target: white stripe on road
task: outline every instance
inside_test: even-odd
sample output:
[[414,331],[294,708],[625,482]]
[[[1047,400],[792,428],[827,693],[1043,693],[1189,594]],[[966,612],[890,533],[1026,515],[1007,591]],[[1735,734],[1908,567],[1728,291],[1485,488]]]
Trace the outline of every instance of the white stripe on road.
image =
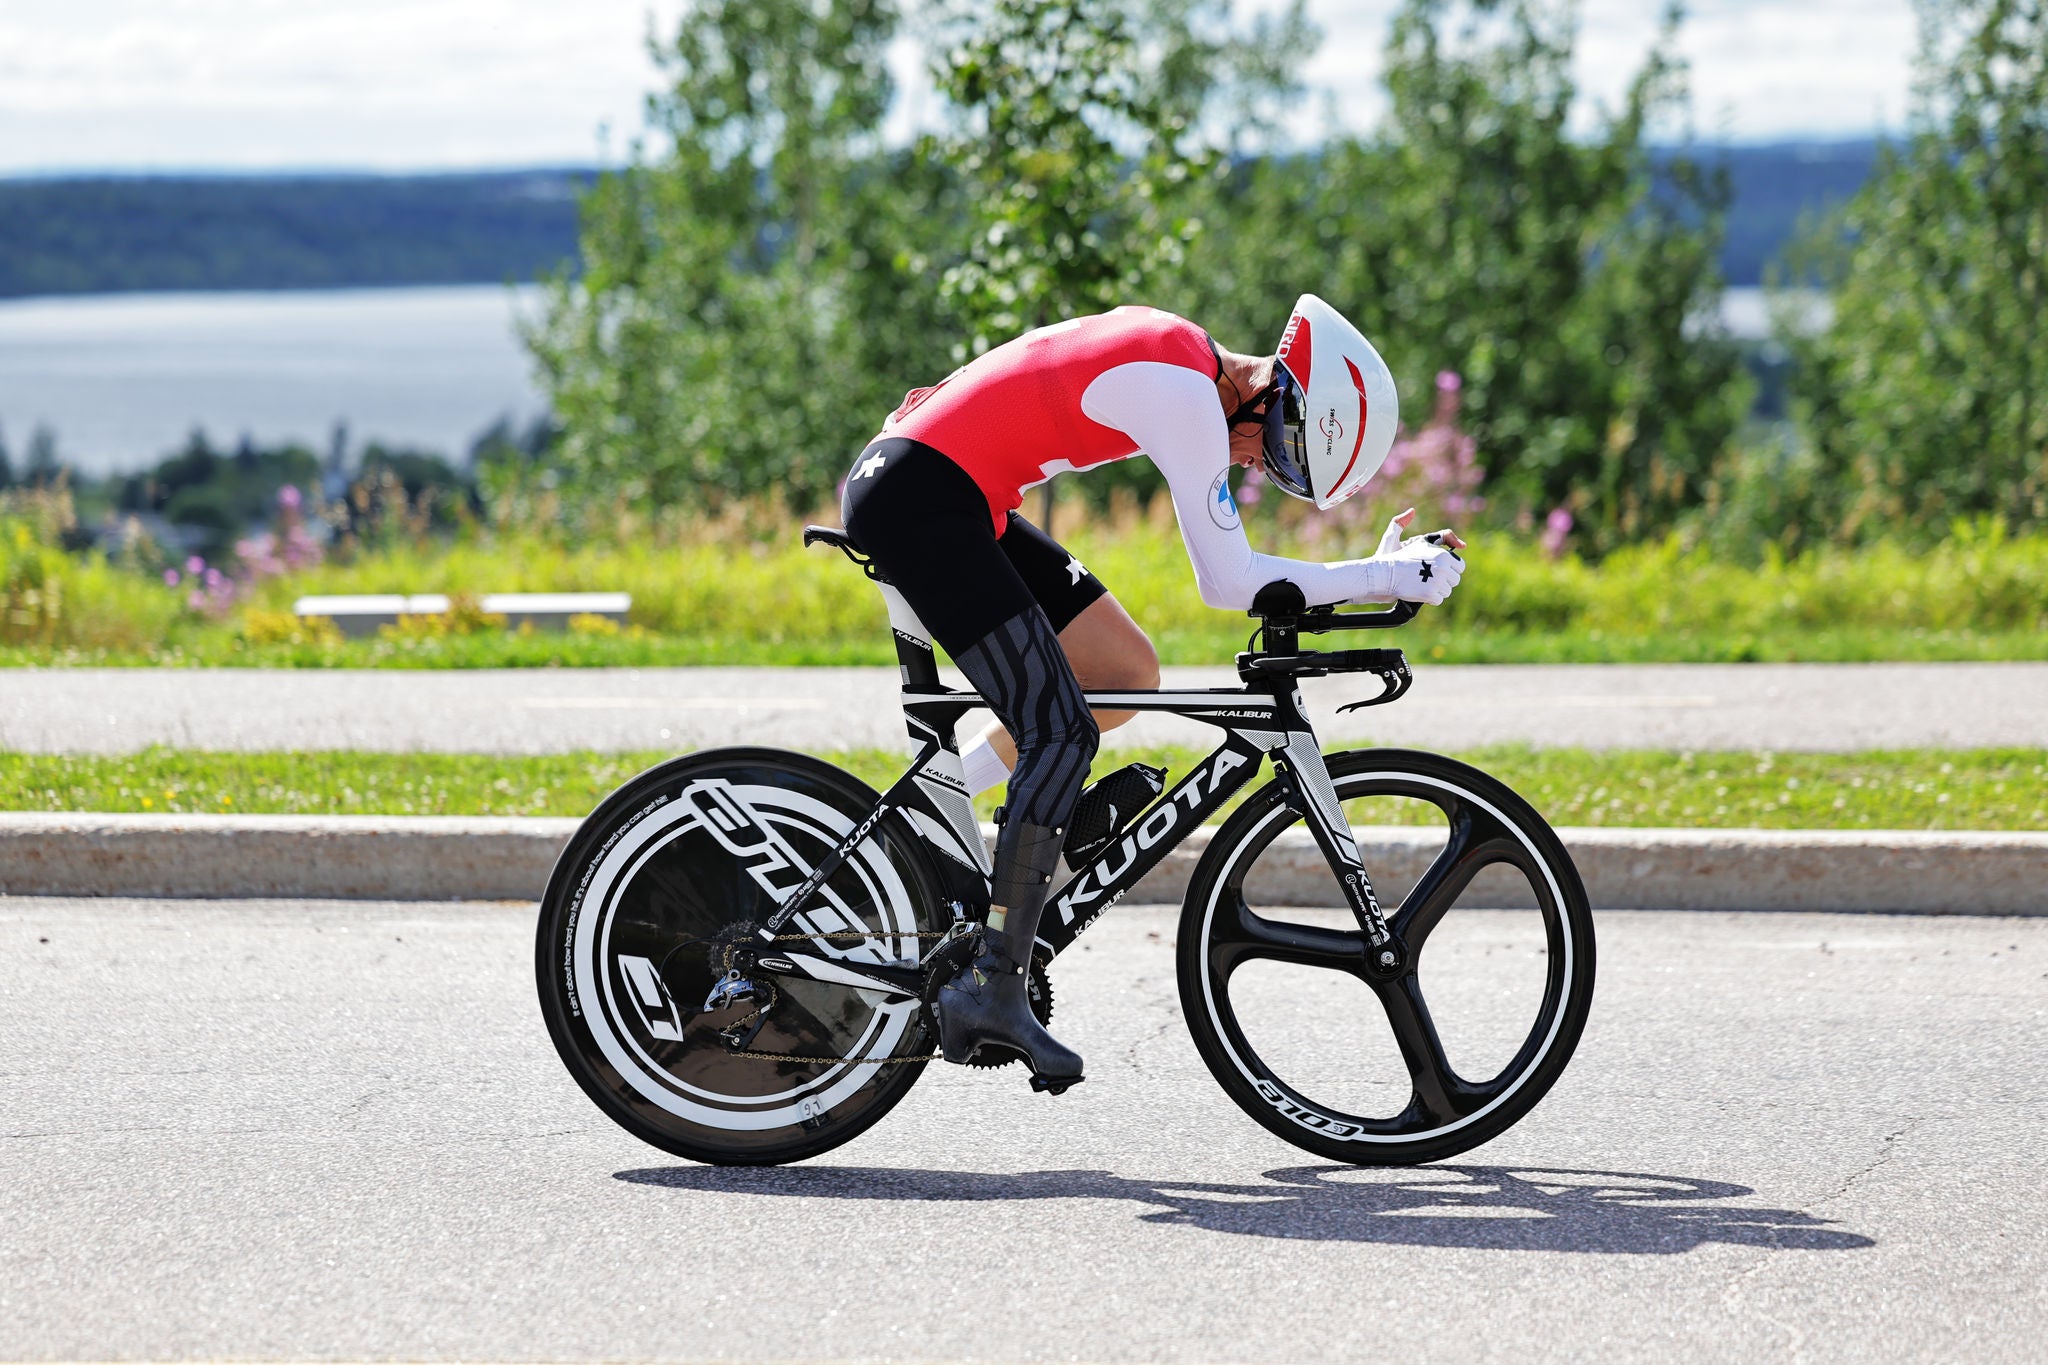
[[529,697],[517,699],[514,704],[529,709],[596,710],[655,709],[732,710],[766,709],[795,710],[817,710],[825,708],[826,702],[818,699],[793,698],[672,698],[632,697]]

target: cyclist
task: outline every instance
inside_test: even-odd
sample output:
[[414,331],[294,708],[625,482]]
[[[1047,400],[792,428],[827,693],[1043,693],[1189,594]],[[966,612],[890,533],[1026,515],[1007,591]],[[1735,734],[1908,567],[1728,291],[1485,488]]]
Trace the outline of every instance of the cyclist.
[[1259,466],[1272,484],[1325,510],[1357,492],[1382,465],[1399,426],[1393,377],[1366,337],[1319,297],[1301,296],[1273,355],[1245,356],[1222,349],[1196,324],[1156,308],[1126,307],[1041,328],[991,350],[936,385],[912,390],[857,459],[845,485],[843,521],[998,718],[962,755],[969,788],[979,793],[1008,778],[994,861],[988,926],[979,956],[936,992],[943,1055],[964,1063],[986,1044],[1024,1054],[1037,1083],[1063,1088],[1082,1079],[1082,1058],[1050,1036],[1030,1012],[1024,975],[1053,873],[1102,730],[1128,721],[1131,712],[1090,713],[1082,689],[1157,688],[1158,658],[1147,636],[1080,560],[1018,514],[1024,491],[1056,475],[1145,453],[1164,474],[1203,601],[1218,608],[1246,609],[1264,583],[1292,579],[1311,605],[1400,599],[1440,604],[1463,573],[1454,531],[1403,539],[1414,510],[1394,518],[1372,557],[1326,564],[1264,555],[1249,548],[1229,485],[1230,466]]

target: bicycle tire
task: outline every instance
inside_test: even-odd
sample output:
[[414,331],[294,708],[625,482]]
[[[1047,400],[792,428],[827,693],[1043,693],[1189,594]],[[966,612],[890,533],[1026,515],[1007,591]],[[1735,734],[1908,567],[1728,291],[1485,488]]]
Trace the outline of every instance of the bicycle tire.
[[[873,811],[880,796],[856,778],[813,757],[772,748],[727,748],[690,754],[643,772],[609,795],[583,823],[557,862],[538,912],[536,970],[540,1007],[563,1064],[594,1103],[629,1133],[680,1158],[720,1165],[774,1165],[818,1155],[860,1135],[898,1103],[923,1070],[932,1042],[918,1001],[888,1001],[842,986],[778,976],[775,1003],[746,1051],[792,1056],[788,1062],[741,1055],[718,1034],[734,1025],[730,1010],[708,1017],[697,1009],[719,974],[720,934],[765,920],[826,852]],[[856,945],[818,940],[810,950],[870,961],[915,960],[928,943],[908,936],[949,928],[928,856],[906,824],[886,817],[811,901],[822,908],[792,918],[784,932],[869,931]]]
[[[1224,1091],[1254,1120],[1298,1148],[1357,1165],[1412,1165],[1451,1157],[1497,1137],[1527,1114],[1559,1079],[1578,1041],[1591,1005],[1595,966],[1594,927],[1582,881],[1561,841],[1536,811],[1497,779],[1448,757],[1403,750],[1360,750],[1327,755],[1328,772],[1347,813],[1380,801],[1434,804],[1446,822],[1445,846],[1389,919],[1408,944],[1410,959],[1397,979],[1379,983],[1366,972],[1363,935],[1347,912],[1322,912],[1338,929],[1303,924],[1315,911],[1269,919],[1255,910],[1243,887],[1283,832],[1301,819],[1280,780],[1259,789],[1217,831],[1191,879],[1180,924],[1177,967],[1182,1005],[1196,1048]],[[1362,1055],[1377,1041],[1393,1063],[1377,1083],[1382,1112],[1356,1112],[1306,1092],[1370,1089],[1316,1049],[1333,1031],[1348,1039],[1350,989],[1300,975],[1320,971],[1355,977],[1378,1002],[1386,1032],[1357,1034]],[[1430,951],[1446,942],[1441,978],[1477,1020],[1470,1032],[1509,1056],[1502,1069],[1486,1081],[1471,1081],[1452,1064],[1422,982],[1438,980]],[[1527,880],[1534,911],[1498,911],[1458,903],[1485,869],[1502,863]],[[1250,963],[1272,961],[1278,987],[1259,983],[1261,1044],[1254,1044],[1235,982]],[[1513,991],[1489,992],[1494,974],[1532,996],[1540,973],[1541,994],[1518,1045]],[[1283,1078],[1270,1059],[1285,1053],[1318,1081]],[[1284,889],[1277,857],[1261,886]],[[1337,1000],[1319,1011],[1300,1002],[1328,996]],[[1541,927],[1541,948],[1533,947],[1531,912]],[[1327,868],[1329,904],[1342,904]],[[1475,957],[1468,944],[1485,941],[1485,952]],[[1455,934],[1444,930],[1460,914]]]

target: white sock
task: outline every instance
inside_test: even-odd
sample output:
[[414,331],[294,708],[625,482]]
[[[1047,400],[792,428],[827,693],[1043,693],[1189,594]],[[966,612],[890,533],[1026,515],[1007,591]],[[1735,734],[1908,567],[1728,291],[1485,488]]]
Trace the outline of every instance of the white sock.
[[970,793],[977,796],[1006,781],[1010,775],[1010,768],[999,756],[985,736],[980,736],[968,745],[961,755],[965,781]]

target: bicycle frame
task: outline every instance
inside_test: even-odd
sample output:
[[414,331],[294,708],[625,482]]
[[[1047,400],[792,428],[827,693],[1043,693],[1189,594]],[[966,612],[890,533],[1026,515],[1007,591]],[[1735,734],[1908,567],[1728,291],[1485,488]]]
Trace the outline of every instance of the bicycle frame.
[[[1035,942],[1047,958],[1055,957],[1258,773],[1263,758],[1272,757],[1365,935],[1362,969],[1376,976],[1398,974],[1407,953],[1388,925],[1336,794],[1293,675],[1254,676],[1241,662],[1242,688],[1089,692],[1084,697],[1093,709],[1168,712],[1224,729],[1224,741],[1050,896]],[[940,680],[929,633],[897,590],[858,558],[887,601],[903,685],[902,701],[910,736],[920,746],[907,771],[884,793],[877,805],[783,902],[759,932],[770,942],[885,817],[899,814],[928,845],[943,853],[954,885],[964,876],[977,880],[969,898],[986,904],[992,867],[964,779],[953,728],[968,711],[986,707],[977,694],[946,688]],[[891,998],[915,997],[923,987],[916,964],[861,964],[777,947],[755,960],[758,968],[877,991]]]

